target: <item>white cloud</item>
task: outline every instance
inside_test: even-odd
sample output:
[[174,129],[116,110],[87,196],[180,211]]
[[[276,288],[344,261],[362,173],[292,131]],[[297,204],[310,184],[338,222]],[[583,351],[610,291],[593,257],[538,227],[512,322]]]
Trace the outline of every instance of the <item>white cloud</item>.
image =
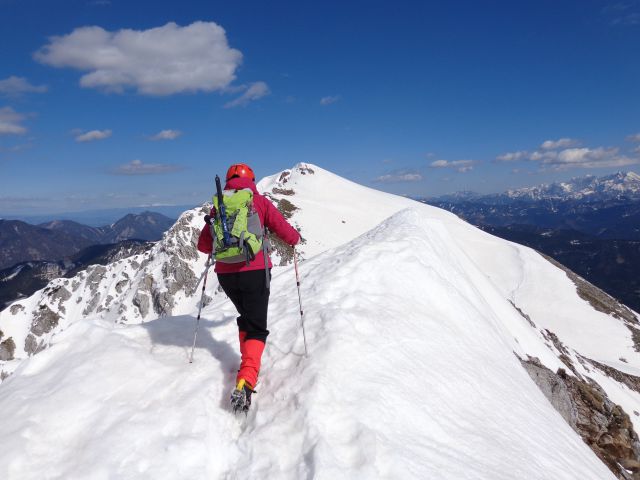
[[265,82],[260,81],[252,84],[247,88],[241,96],[225,104],[224,108],[231,108],[239,106],[245,106],[252,101],[257,100],[269,94],[270,90]]
[[49,88],[45,85],[40,85],[38,86],[30,84],[26,78],[14,76],[11,76],[3,80],[0,80],[0,93],[9,96],[15,96],[27,93],[45,93]]
[[557,158],[559,152],[555,151],[545,151],[541,152],[539,151],[535,151],[530,154],[529,159],[531,161],[547,163],[547,162]]
[[198,21],[183,27],[172,22],[160,27],[143,30],[122,29],[111,33],[98,26],[80,27],[67,35],[50,37],[49,43],[34,53],[34,58],[41,63],[60,68],[68,67],[87,72],[80,78],[81,87],[103,89],[107,91],[121,93],[128,88],[134,88],[139,93],[147,95],[169,95],[178,93],[203,91],[208,92],[223,90],[235,79],[235,72],[242,60],[242,52],[229,47],[224,29],[215,23]]
[[472,160],[460,160],[454,161],[440,160],[436,160],[430,164],[430,167],[435,168],[449,168],[454,169],[460,173],[465,173],[472,170],[474,165],[479,162]]
[[527,151],[518,151],[516,152],[509,152],[497,157],[496,156],[496,160],[500,162],[508,162],[524,160],[528,158],[529,154]]
[[320,101],[320,105],[325,106],[332,104],[340,100],[340,95],[335,95],[333,96],[326,96],[321,98]]
[[575,167],[582,168],[614,168],[632,165],[640,163],[640,158],[635,158],[624,155],[619,155],[619,148],[609,148],[599,147],[594,149],[586,148],[573,148],[567,149],[557,152],[551,152],[540,160],[543,165],[547,165],[556,170],[563,170]]
[[181,166],[169,164],[145,164],[140,160],[136,159],[127,164],[121,165],[114,169],[111,173],[118,175],[149,175],[153,174],[170,173],[184,169]]
[[21,135],[26,133],[27,129],[22,124],[26,116],[17,112],[10,107],[2,107],[0,110],[0,135]]
[[76,142],[81,142],[79,143],[101,140],[111,137],[113,131],[106,129],[108,130],[94,130],[83,133],[79,133],[75,138]]
[[168,130],[163,130],[152,136],[148,138],[153,141],[168,140],[173,140],[177,138],[182,135],[182,132],[178,130],[174,130],[166,129]]
[[544,150],[554,150],[562,148],[566,148],[574,146],[579,144],[578,140],[567,138],[561,138],[557,140],[548,140],[544,142],[539,147]]
[[[496,160],[505,162],[519,160],[531,161],[542,165],[544,169],[559,170],[566,170],[572,168],[617,168],[640,163],[640,147],[633,150],[633,154],[628,155],[620,154],[620,149],[615,147],[600,147],[594,148],[576,147],[579,143],[576,139],[562,138],[558,140],[548,140],[541,144],[540,149],[532,152],[521,151],[509,153],[499,156]],[[640,142],[640,133],[626,137],[629,142]]]
[[424,178],[420,173],[414,172],[398,172],[382,175],[373,180],[373,182],[378,183],[393,183],[412,182],[420,181]]

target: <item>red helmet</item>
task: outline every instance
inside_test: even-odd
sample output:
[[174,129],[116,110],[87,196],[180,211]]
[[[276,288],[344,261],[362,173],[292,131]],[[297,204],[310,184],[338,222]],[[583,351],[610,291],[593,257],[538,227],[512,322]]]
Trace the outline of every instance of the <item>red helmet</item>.
[[241,163],[235,164],[230,166],[227,172],[226,176],[226,180],[229,181],[230,179],[238,177],[243,178],[247,178],[255,182],[255,175],[252,169],[248,165]]

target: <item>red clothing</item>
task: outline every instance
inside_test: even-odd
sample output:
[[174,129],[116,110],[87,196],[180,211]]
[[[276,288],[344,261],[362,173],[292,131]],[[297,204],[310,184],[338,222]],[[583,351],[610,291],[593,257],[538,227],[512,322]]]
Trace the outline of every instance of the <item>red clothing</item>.
[[[292,246],[296,245],[300,239],[300,235],[285,219],[273,204],[266,198],[258,193],[254,182],[246,178],[233,178],[227,182],[224,189],[236,189],[251,188],[254,194],[253,200],[255,209],[259,216],[262,225],[266,227],[286,243]],[[256,254],[254,260],[248,265],[244,262],[229,264],[228,263],[216,262],[215,267],[215,272],[220,274],[263,269],[265,269],[264,256],[262,252]],[[212,252],[212,238],[209,225],[205,225],[200,234],[197,247],[199,251],[208,254]],[[211,216],[213,217],[215,213],[215,209],[211,209]],[[273,267],[269,258],[269,268]]]

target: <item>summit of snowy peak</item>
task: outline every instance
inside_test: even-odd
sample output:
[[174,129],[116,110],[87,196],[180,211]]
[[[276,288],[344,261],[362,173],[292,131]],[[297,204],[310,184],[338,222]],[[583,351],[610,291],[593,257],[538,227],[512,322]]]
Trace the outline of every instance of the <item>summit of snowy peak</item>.
[[[268,177],[258,183],[258,189],[277,206],[290,223],[300,230],[303,240],[299,250],[303,257],[307,258],[347,242],[369,230],[391,215],[405,208],[420,204],[414,200],[373,189],[356,183],[312,164],[300,163],[294,167]],[[423,206],[444,215],[452,215],[434,207]]]

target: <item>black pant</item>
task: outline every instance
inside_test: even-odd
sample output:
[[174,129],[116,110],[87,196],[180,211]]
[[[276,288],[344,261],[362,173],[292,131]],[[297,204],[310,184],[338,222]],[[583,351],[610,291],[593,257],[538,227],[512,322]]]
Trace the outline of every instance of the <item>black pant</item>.
[[247,332],[246,339],[256,339],[265,342],[268,334],[267,325],[267,316],[269,296],[269,291],[266,287],[266,275],[264,269],[241,272],[218,274],[218,280],[225,293],[233,303],[240,315],[237,319],[239,330]]

